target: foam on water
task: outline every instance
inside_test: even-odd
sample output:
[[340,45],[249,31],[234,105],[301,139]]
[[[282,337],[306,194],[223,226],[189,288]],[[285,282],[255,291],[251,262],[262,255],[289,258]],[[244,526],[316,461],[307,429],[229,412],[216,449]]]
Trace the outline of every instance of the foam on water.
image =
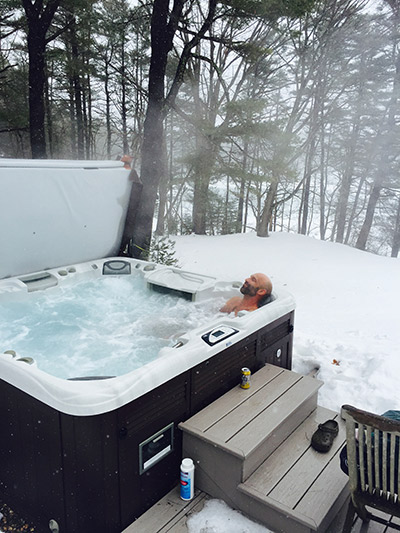
[[58,287],[30,294],[24,302],[12,302],[0,305],[0,345],[2,350],[16,350],[18,357],[32,357],[41,369],[55,376],[66,378],[85,376],[112,376],[121,375],[137,368],[156,358],[160,349],[165,346],[172,346],[179,335],[208,321],[217,312],[221,302],[192,303],[171,295],[160,294],[148,290],[139,276],[104,277],[94,280],[81,282],[69,287]]

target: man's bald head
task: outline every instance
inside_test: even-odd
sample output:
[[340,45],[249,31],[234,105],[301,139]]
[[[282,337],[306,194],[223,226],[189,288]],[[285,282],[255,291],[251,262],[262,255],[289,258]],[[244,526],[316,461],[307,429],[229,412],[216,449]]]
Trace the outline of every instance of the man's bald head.
[[272,291],[272,283],[269,277],[262,273],[257,273],[252,275],[256,278],[259,289],[265,289],[266,291],[266,295],[270,295]]
[[248,277],[243,284],[240,290],[243,295],[254,296],[259,295],[257,296],[264,297],[270,295],[272,291],[272,283],[268,276],[262,273],[255,273]]

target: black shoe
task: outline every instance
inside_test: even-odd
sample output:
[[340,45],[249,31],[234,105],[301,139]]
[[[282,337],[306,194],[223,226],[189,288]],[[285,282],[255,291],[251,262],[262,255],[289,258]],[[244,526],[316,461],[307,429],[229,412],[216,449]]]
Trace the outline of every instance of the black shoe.
[[326,453],[331,449],[334,439],[337,435],[339,430],[338,423],[334,420],[329,420],[321,424],[319,424],[318,428],[312,436],[311,442],[311,446],[317,451],[322,453]]

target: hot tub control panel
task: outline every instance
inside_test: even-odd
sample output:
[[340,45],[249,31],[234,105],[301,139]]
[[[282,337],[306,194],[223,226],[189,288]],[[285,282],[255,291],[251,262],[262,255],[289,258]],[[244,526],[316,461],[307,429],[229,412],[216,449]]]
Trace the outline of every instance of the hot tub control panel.
[[213,346],[218,343],[230,337],[240,331],[229,326],[221,325],[206,333],[202,335],[202,338],[208,345]]

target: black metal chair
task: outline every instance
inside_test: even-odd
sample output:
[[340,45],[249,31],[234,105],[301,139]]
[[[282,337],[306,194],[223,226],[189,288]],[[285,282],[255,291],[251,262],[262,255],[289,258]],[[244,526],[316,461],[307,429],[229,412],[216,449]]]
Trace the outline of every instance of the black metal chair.
[[[350,492],[351,496],[344,526],[343,533],[350,533],[356,512],[364,522],[371,520],[387,525],[392,528],[400,531],[400,526],[373,513],[372,510],[378,510],[390,515],[400,517],[400,502],[399,498],[400,488],[399,470],[400,450],[400,421],[394,420],[358,409],[348,405],[343,405],[341,413],[343,418],[346,422],[347,460]],[[371,510],[367,510],[366,505]]]

